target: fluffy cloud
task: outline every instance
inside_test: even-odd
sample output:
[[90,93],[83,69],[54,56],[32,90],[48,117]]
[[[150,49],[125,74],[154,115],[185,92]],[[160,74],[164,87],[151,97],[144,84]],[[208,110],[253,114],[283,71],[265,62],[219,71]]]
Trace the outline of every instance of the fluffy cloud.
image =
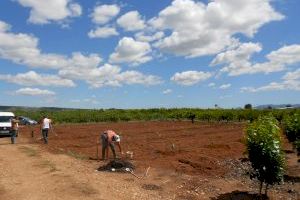
[[72,0],[59,0],[51,1],[29,0],[17,0],[22,6],[31,8],[30,12],[30,16],[28,20],[28,21],[35,24],[46,24],[52,22],[59,22],[64,20],[70,17],[76,17],[81,15],[82,14],[82,10],[80,5],[76,3],[73,3]]
[[207,4],[198,1],[188,0],[174,0],[171,4],[160,12],[158,16],[150,20],[149,23],[155,28],[159,30],[170,30],[171,34],[156,43],[155,46],[166,52],[181,56],[192,57],[215,54],[232,45],[237,40],[234,38],[234,34],[241,33],[249,37],[251,37],[257,32],[260,27],[269,22],[283,19],[283,15],[275,11],[270,4],[270,0],[251,0],[247,1],[233,0],[215,0],[211,1]]
[[144,32],[139,32],[135,34],[135,36],[136,40],[144,42],[152,42],[160,39],[164,37],[164,32],[160,31],[158,32],[157,32],[153,34],[149,35],[151,34],[147,34]]
[[[120,86],[123,84],[132,84],[153,85],[162,83],[161,78],[153,75],[146,75],[136,71],[124,71],[122,72],[120,67],[108,64],[100,66],[102,60],[99,55],[95,54],[84,55],[79,52],[74,52],[71,56],[67,56],[58,54],[49,54],[41,53],[38,47],[38,39],[31,35],[23,34],[16,34],[9,32],[10,26],[4,22],[0,21],[0,58],[11,60],[13,62],[31,67],[58,70],[58,76],[54,75],[41,75],[31,72],[14,76],[10,75],[2,75],[1,79],[11,82],[18,83],[30,86],[35,85],[44,85],[52,83],[53,86],[61,86],[70,87],[75,85],[72,80],[82,80],[89,84],[92,87],[115,86]],[[116,49],[116,52],[111,55],[111,60],[114,62],[129,62],[133,65],[137,65],[148,61],[152,59],[148,54],[151,52],[151,48],[149,44],[144,42],[138,42],[131,38],[123,38]]]
[[92,14],[91,13],[92,21],[96,24],[104,24],[108,22],[113,18],[119,14],[120,10],[119,6],[114,4],[115,5],[99,5],[95,7]]
[[216,84],[212,82],[208,84],[208,87],[215,87],[216,85]]
[[77,104],[81,103],[96,104],[100,104],[100,101],[97,100],[95,96],[94,98],[93,95],[91,98],[79,99],[74,99],[70,100],[71,103],[75,103]]
[[266,55],[268,61],[259,63],[251,63],[251,56],[255,53],[260,52],[262,49],[260,44],[254,43],[242,43],[244,44],[239,44],[236,48],[228,50],[217,55],[215,59],[211,63],[212,66],[217,65],[225,65],[220,72],[227,73],[231,76],[236,76],[244,74],[264,73],[268,73],[281,71],[286,70],[288,66],[296,64],[300,62],[300,45],[296,44],[288,46],[285,46]]
[[95,29],[97,30],[91,30],[88,34],[89,37],[92,38],[107,38],[111,36],[114,36],[119,35],[115,28],[111,27],[99,27],[97,28]]
[[125,71],[116,76],[116,80],[122,83],[131,85],[132,84],[140,84],[149,86],[152,85],[156,85],[162,83],[162,81],[160,77],[152,75],[145,75],[137,71]]
[[68,87],[74,87],[75,83],[71,80],[67,79],[64,79],[58,76],[54,75],[40,75],[33,71],[31,71],[22,74],[20,73],[14,76],[12,75],[6,75],[0,74],[0,80],[4,80],[4,81],[8,82],[25,86],[49,86]]
[[51,96],[55,95],[55,92],[47,90],[43,90],[36,88],[22,88],[16,91],[15,92],[16,95],[33,96]]
[[127,37],[123,37],[119,42],[117,47],[116,48],[114,53],[110,55],[109,61],[113,63],[130,63],[128,64],[135,66],[149,61],[153,58],[148,54],[151,52],[151,48],[149,44],[146,42],[135,41],[133,38]]
[[231,84],[224,84],[219,87],[221,89],[227,89],[231,87]]
[[212,74],[208,72],[194,71],[185,71],[180,73],[178,72],[173,75],[170,80],[171,80],[177,83],[178,84],[186,86],[190,86],[202,81],[204,81],[208,79],[212,76]]
[[31,35],[20,33],[16,34],[10,32],[10,26],[4,22],[0,20],[0,58],[6,59],[10,60],[15,63],[25,65],[31,67],[50,69],[57,69],[64,68],[71,65],[79,66],[84,66],[97,65],[102,59],[96,54],[92,54],[85,56],[78,52],[73,53],[71,57],[66,57],[68,56],[58,54],[42,53],[38,47],[38,39]]
[[167,89],[162,92],[164,94],[168,94],[172,93],[172,90],[171,89]]
[[294,45],[285,46],[275,51],[273,51],[269,54],[266,56],[271,63],[272,61],[272,64],[281,65],[291,65],[300,62],[300,44],[292,44]]
[[90,86],[94,88],[98,88],[106,86],[110,86],[114,87],[121,86],[124,84],[133,85],[131,84],[152,85],[156,85],[162,83],[162,81],[159,77],[152,75],[145,75],[140,72],[136,71],[126,71],[122,72],[120,67],[113,65],[108,64],[104,64],[103,66],[93,68],[88,70],[79,67],[77,68],[72,67],[60,70],[59,73],[60,76],[75,80],[83,80],[87,82]]
[[137,31],[145,28],[146,27],[143,18],[142,20],[140,14],[136,11],[131,11],[123,15],[117,20],[117,24],[123,28],[124,30],[129,31]]
[[261,92],[266,91],[285,90],[289,90],[300,91],[300,69],[295,70],[297,71],[287,73],[282,77],[283,81],[281,82],[271,82],[270,84],[256,88],[252,87],[243,87],[241,88],[241,92]]

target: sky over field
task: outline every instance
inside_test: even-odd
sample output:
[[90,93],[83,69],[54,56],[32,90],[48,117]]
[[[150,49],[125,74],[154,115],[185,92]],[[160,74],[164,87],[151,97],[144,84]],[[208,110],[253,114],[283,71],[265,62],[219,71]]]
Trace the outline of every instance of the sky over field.
[[141,108],[164,107],[192,107],[209,108],[215,105],[226,108],[242,107],[249,102],[253,105],[269,104],[300,103],[300,0],[155,0],[149,1],[133,0],[129,1],[57,0],[1,0],[0,5],[0,105],[39,106],[50,106],[80,108]]

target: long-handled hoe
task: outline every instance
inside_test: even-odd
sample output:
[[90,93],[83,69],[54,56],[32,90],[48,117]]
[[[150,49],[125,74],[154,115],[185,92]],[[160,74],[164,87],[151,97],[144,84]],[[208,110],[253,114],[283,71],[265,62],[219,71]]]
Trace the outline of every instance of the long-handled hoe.
[[96,143],[96,153],[97,151],[96,156],[98,162],[99,160],[99,154],[98,147],[98,143]]

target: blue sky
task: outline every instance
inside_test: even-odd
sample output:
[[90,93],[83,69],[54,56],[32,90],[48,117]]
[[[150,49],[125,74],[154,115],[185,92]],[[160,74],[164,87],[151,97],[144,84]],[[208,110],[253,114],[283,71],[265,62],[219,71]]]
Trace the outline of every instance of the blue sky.
[[81,108],[139,108],[162,107],[192,107],[209,108],[217,104],[223,108],[241,107],[248,103],[255,105],[268,104],[299,103],[300,95],[300,32],[299,19],[300,2],[296,0],[285,1],[281,0],[220,0],[202,1],[198,0],[122,1],[57,0],[53,1],[27,0],[5,0],[0,2],[0,105],[39,106],[51,106]]

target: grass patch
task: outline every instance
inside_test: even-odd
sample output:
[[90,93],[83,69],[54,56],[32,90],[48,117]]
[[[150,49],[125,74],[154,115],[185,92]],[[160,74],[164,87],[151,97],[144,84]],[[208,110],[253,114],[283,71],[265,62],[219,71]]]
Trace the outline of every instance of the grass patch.
[[43,168],[48,168],[50,172],[54,172],[59,170],[57,169],[55,164],[48,160],[43,160],[42,162],[35,166],[37,166]]
[[73,151],[71,151],[70,150],[66,152],[66,154],[79,160],[88,160],[89,159],[88,156],[84,155],[81,154]]
[[85,183],[74,183],[70,186],[77,191],[78,191],[86,196],[88,196],[98,194],[98,191],[89,185]]
[[22,146],[18,148],[28,156],[31,157],[39,156],[38,152],[36,152],[38,151],[34,149],[26,146]]

